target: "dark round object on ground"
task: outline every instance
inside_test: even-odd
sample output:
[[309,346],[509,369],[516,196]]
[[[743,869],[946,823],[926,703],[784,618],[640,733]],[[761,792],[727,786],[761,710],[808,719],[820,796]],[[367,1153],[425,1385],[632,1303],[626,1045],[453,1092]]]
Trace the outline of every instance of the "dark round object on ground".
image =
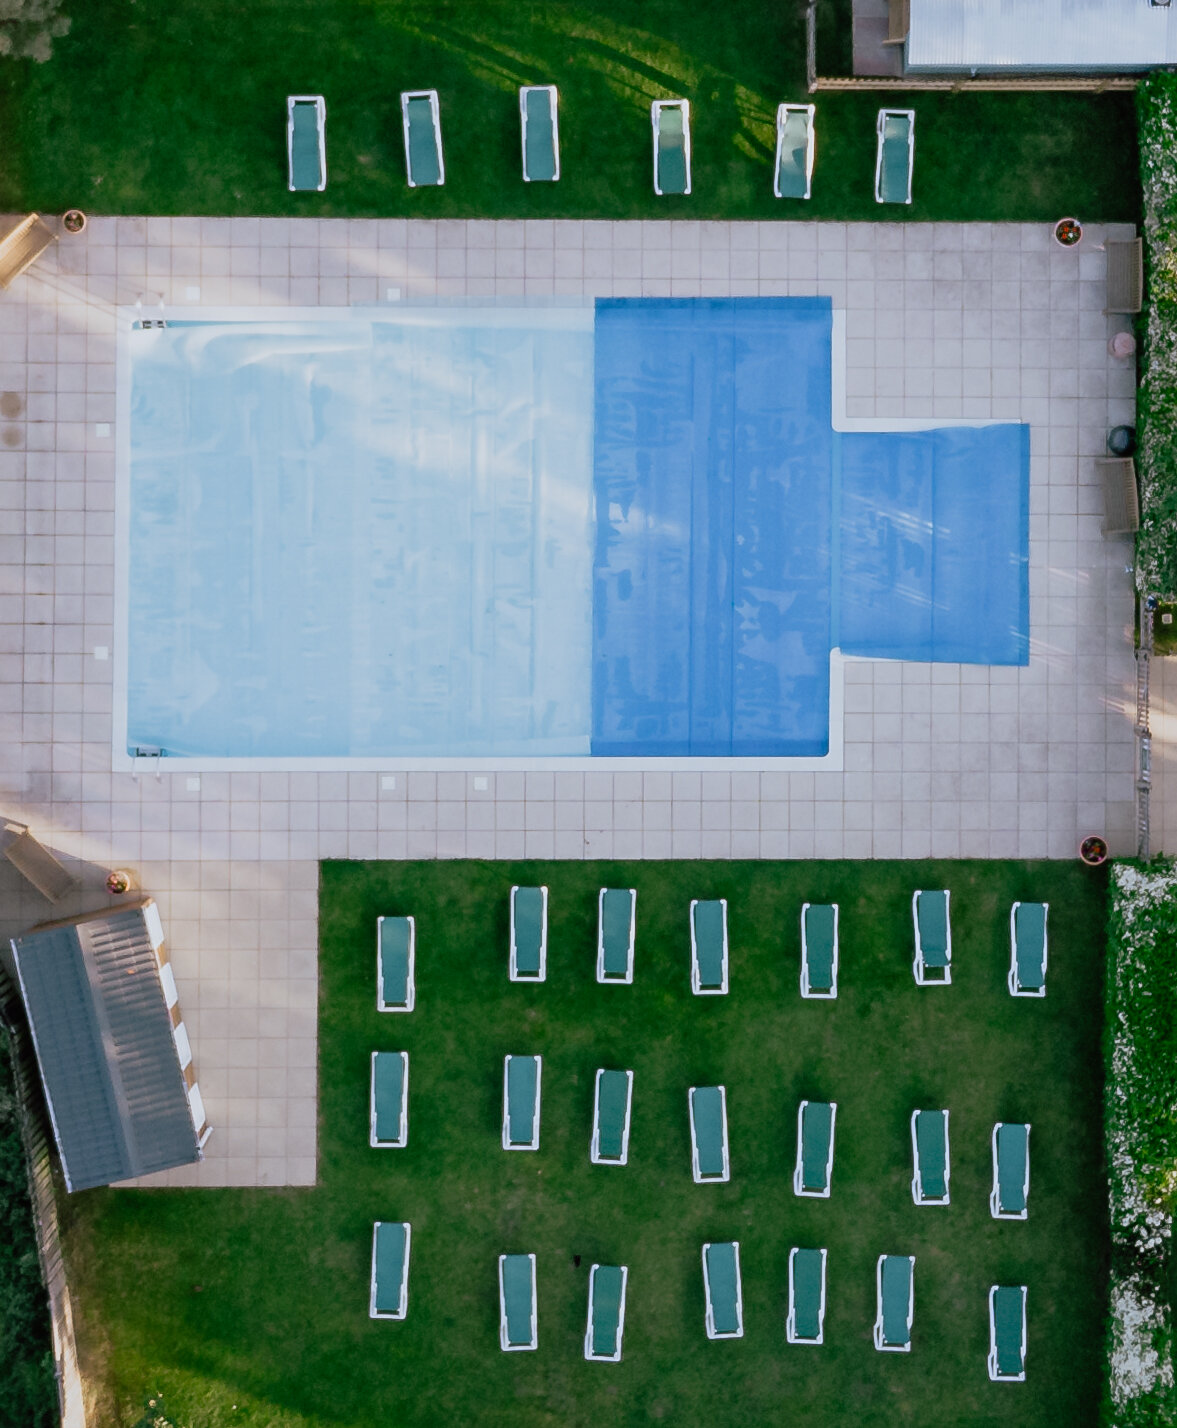
[[1118,457],[1127,457],[1132,455],[1136,446],[1136,435],[1134,426],[1120,425],[1111,429],[1108,436],[1107,445],[1109,453]]

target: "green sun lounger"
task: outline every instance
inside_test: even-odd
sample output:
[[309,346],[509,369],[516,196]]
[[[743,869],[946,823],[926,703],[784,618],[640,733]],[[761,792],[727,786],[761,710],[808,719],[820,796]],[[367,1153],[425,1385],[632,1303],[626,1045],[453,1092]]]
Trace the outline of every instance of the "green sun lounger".
[[415,1004],[415,920],[412,916],[388,917],[380,916],[377,920],[378,964],[377,993],[377,1007],[380,1012],[411,1012]]
[[523,177],[525,182],[557,181],[560,176],[559,147],[557,114],[558,98],[556,86],[522,86],[519,91],[521,118]]
[[994,1127],[992,1137],[993,1182],[990,1199],[991,1216],[997,1219],[1024,1220],[1028,1218],[1028,1192],[1030,1179],[1029,1143],[1030,1125],[1026,1123],[997,1123]]
[[774,195],[779,198],[809,199],[814,158],[814,125],[815,105],[785,104],[778,106],[776,126],[777,140],[774,180]]
[[438,95],[436,90],[401,92],[402,121],[408,183],[410,187],[443,185],[445,178]]
[[370,1146],[374,1148],[403,1148],[407,1145],[408,1129],[408,1096],[409,1058],[407,1052],[373,1052],[371,1056],[370,1111]]
[[325,190],[327,179],[325,152],[325,101],[322,95],[287,96],[288,191],[320,191]]
[[837,1103],[823,1103],[804,1100],[799,1104],[797,1130],[797,1151],[793,1183],[795,1195],[802,1196],[828,1198],[830,1194]]
[[881,203],[910,204],[912,200],[912,181],[914,150],[914,110],[880,109],[877,120],[877,147],[875,185],[875,199]]
[[804,903],[801,912],[801,939],[802,943],[801,994],[805,999],[837,999],[839,905],[816,905]]
[[409,1222],[376,1222],[374,1226],[369,1311],[370,1319],[405,1319],[407,1312],[407,1300],[411,1228]]
[[724,1086],[692,1087],[689,1091],[689,1107],[692,1153],[692,1173],[695,1183],[726,1182],[730,1177],[726,1112],[726,1095]]
[[910,1125],[913,1156],[912,1196],[917,1206],[950,1204],[949,1111],[945,1110],[917,1110],[912,1113]]
[[914,1256],[881,1255],[877,1262],[877,1311],[873,1334],[876,1350],[892,1352],[910,1352],[914,1302]]
[[826,1249],[806,1249],[793,1247],[789,1257],[789,1305],[786,1329],[787,1342],[791,1344],[820,1345],[823,1341],[826,1300]]
[[539,1148],[542,1057],[538,1055],[509,1055],[504,1059],[502,1145],[505,1150],[535,1151]]
[[690,104],[684,99],[654,101],[651,107],[654,153],[654,190],[657,195],[690,195],[691,185]]
[[692,964],[692,992],[697,995],[723,995],[728,993],[728,959],[727,904],[725,899],[708,901],[692,900],[690,908]]
[[1027,1286],[996,1286],[991,1287],[989,1294],[990,1344],[988,1359],[989,1378],[993,1381],[1020,1382],[1025,1380]]
[[616,1070],[597,1069],[595,1081],[593,1132],[590,1153],[591,1163],[623,1166],[627,1163],[632,1101],[633,1070]]
[[636,889],[609,889],[601,888],[599,894],[598,917],[598,943],[596,977],[599,983],[613,982],[627,984],[632,983],[636,919]]
[[545,981],[546,974],[548,887],[523,887],[515,885],[510,890],[510,957],[509,976],[512,981]]
[[742,1305],[742,1292],[739,1261],[739,1241],[729,1242],[705,1243],[702,1248],[702,1255],[705,1297],[705,1324],[708,1339],[739,1338],[743,1336]]
[[1048,946],[1047,923],[1049,904],[1016,902],[1012,905],[1010,925],[1011,959],[1008,981],[1009,992],[1016,997],[1045,997]]
[[535,1350],[538,1346],[536,1295],[536,1255],[524,1254],[501,1255],[498,1260],[500,1299],[500,1344],[503,1351],[518,1351]]
[[951,983],[951,953],[950,892],[946,890],[918,890],[913,895],[912,908],[915,945],[913,971],[917,985],[946,985]]
[[606,1266],[594,1263],[590,1271],[588,1316],[583,1357],[589,1361],[620,1362],[622,1350],[628,1270],[627,1266]]

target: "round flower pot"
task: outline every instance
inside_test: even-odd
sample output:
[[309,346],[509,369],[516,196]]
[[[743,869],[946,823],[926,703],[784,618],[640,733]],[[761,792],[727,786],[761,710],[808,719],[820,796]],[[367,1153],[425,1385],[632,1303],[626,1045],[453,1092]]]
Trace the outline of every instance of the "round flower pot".
[[1134,427],[1127,425],[1118,425],[1110,430],[1107,440],[1107,448],[1110,455],[1123,458],[1132,456],[1136,448],[1136,435]]
[[106,879],[106,891],[112,895],[120,895],[128,893],[132,890],[134,883],[133,875],[127,870],[116,870],[109,873]]
[[1130,332],[1122,331],[1117,333],[1109,340],[1108,347],[1109,354],[1114,358],[1122,360],[1132,357],[1136,350],[1136,339]]
[[1106,842],[1102,837],[1095,835],[1089,835],[1083,839],[1079,851],[1080,859],[1088,866],[1098,866],[1105,862],[1108,856],[1108,848]]
[[1072,217],[1068,217],[1059,220],[1054,227],[1053,234],[1055,241],[1064,247],[1068,248],[1076,246],[1080,243],[1082,236],[1082,227],[1078,220]]
[[71,234],[79,234],[85,229],[87,221],[86,216],[82,211],[75,209],[70,209],[63,215],[62,224],[65,231]]

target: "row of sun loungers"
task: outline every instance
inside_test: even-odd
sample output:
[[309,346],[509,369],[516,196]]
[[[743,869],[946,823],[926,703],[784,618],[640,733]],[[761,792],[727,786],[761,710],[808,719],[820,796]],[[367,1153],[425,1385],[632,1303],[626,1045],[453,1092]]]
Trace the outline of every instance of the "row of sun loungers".
[[[410,187],[441,186],[446,181],[438,94],[435,89],[400,93],[407,180]],[[288,188],[292,191],[324,191],[327,181],[325,134],[326,106],[322,95],[296,95],[287,99]],[[777,109],[773,192],[777,198],[810,199],[815,153],[815,106],[785,103]],[[676,98],[653,101],[651,108],[653,139],[653,189],[658,196],[691,194],[690,101]],[[557,88],[550,85],[519,88],[523,180],[527,182],[556,182],[560,177]],[[877,202],[911,204],[915,111],[883,109],[878,112],[875,193]]]

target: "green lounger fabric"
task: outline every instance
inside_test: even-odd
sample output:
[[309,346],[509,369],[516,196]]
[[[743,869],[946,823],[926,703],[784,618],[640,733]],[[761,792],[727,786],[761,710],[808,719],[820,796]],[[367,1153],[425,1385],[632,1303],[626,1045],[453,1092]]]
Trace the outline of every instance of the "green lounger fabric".
[[704,1177],[718,1177],[724,1174],[724,1118],[722,1094],[720,1087],[701,1087],[694,1089],[691,1099],[691,1111],[697,1149],[699,1172]]
[[414,184],[420,186],[439,184],[441,179],[437,137],[434,125],[431,101],[425,97],[411,97],[406,102],[406,120],[408,127],[408,150],[410,175]]
[[884,121],[882,165],[879,182],[879,193],[883,202],[906,203],[909,196],[909,137],[911,129],[911,121],[906,115],[888,115]]
[[945,1172],[947,1153],[945,1118],[940,1111],[922,1111],[917,1114],[916,1127],[916,1139],[923,1196],[932,1199],[942,1199],[946,1193],[946,1183]]
[[1025,1124],[1002,1124],[997,1131],[998,1201],[1001,1211],[1011,1214],[1020,1214],[1026,1207],[1025,1187],[1028,1150],[1028,1137]]
[[320,161],[319,138],[316,104],[310,102],[297,102],[293,107],[291,153],[291,181],[296,191],[317,190],[322,180]]
[[703,989],[716,989],[722,987],[725,943],[725,919],[723,902],[717,901],[698,901],[693,910],[694,937],[700,984]]
[[631,926],[633,900],[629,889],[606,889],[602,900],[601,915],[605,977],[625,978],[629,969],[630,930]]
[[518,887],[514,894],[514,926],[516,969],[518,975],[538,976],[541,968],[541,953],[544,924],[544,901],[542,887]]
[[794,1297],[793,1303],[795,1332],[797,1337],[805,1339],[817,1339],[821,1333],[821,1312],[823,1269],[823,1258],[820,1250],[798,1249],[792,1261]]
[[503,1299],[507,1322],[507,1342],[513,1345],[530,1343],[532,1338],[532,1273],[530,1257],[526,1255],[506,1255],[502,1265],[502,1279]]
[[825,1190],[828,1185],[827,1175],[833,1114],[831,1103],[811,1102],[805,1107],[802,1120],[802,1187],[807,1190]]
[[384,917],[380,923],[380,960],[383,1004],[391,1006],[404,1005],[408,999],[409,951],[411,932],[411,923],[408,917]]
[[831,905],[812,905],[806,909],[805,935],[809,986],[811,991],[828,991],[832,988],[835,936],[835,908]]
[[890,1345],[902,1345],[909,1342],[908,1314],[910,1299],[912,1268],[908,1257],[889,1255],[884,1258],[882,1269],[882,1293],[883,1343]]
[[385,1142],[394,1142],[403,1139],[403,1127],[401,1123],[401,1114],[404,1079],[404,1061],[400,1053],[377,1053],[373,1075],[376,1118],[376,1139]]
[[994,1334],[998,1373],[1003,1376],[1018,1376],[1024,1371],[1024,1361],[1022,1352],[1023,1308],[1023,1288],[1015,1286],[998,1286],[993,1297]]
[[592,1354],[604,1357],[611,1356],[617,1352],[623,1277],[622,1267],[599,1265],[593,1273],[592,1280]]
[[509,1058],[507,1075],[508,1089],[508,1134],[511,1144],[528,1144],[532,1141],[533,1135],[538,1066],[534,1056],[515,1056]]
[[658,187],[663,194],[685,194],[687,187],[687,174],[683,109],[678,106],[667,106],[659,110],[657,159],[658,171]]
[[401,1289],[404,1272],[406,1245],[405,1224],[398,1222],[380,1222],[376,1231],[375,1265],[376,1283],[374,1305],[377,1314],[392,1314],[399,1310],[401,1298]]
[[805,198],[807,189],[807,163],[809,128],[809,119],[806,113],[799,111],[790,111],[786,116],[781,141],[780,167],[778,173],[778,187],[782,197]]
[[741,1326],[737,1290],[737,1250],[734,1242],[712,1243],[707,1248],[707,1272],[714,1329],[716,1334],[737,1334]]
[[526,172],[530,181],[553,181],[556,176],[556,158],[554,140],[553,116],[551,111],[552,95],[544,89],[531,89],[525,94],[526,116]]
[[624,1071],[605,1070],[600,1077],[598,1091],[598,1154],[603,1159],[620,1159],[623,1148],[623,1140],[629,1091],[629,1079]]
[[917,911],[923,960],[927,967],[941,968],[948,966],[948,902],[945,891],[921,891],[917,904]]
[[1023,903],[1016,910],[1015,922],[1017,985],[1022,988],[1036,990],[1043,986],[1045,978],[1044,961],[1044,952],[1046,944],[1046,906],[1040,903]]

